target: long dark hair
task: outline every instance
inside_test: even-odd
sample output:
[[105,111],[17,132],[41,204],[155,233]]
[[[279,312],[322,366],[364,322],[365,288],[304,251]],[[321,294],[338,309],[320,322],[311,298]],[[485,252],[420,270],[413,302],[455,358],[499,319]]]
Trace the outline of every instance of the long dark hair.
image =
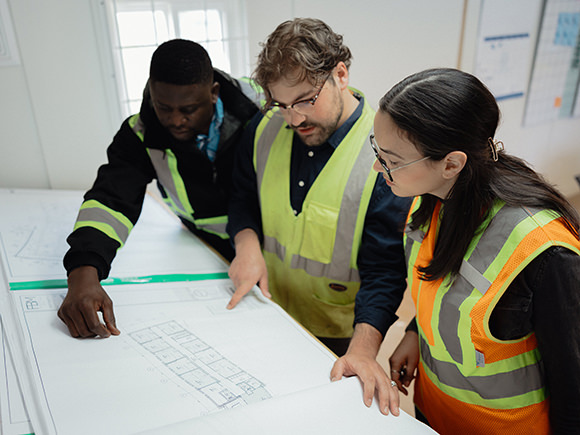
[[[419,269],[426,280],[435,280],[450,274],[457,275],[466,251],[477,229],[486,218],[491,205],[497,197],[510,206],[534,207],[553,210],[562,216],[571,232],[578,238],[579,221],[578,213],[565,198],[522,160],[500,150],[495,162],[489,140],[493,141],[500,116],[499,108],[493,96],[481,81],[472,75],[455,69],[430,69],[411,75],[393,87],[379,102],[379,110],[389,115],[405,137],[409,139],[423,155],[440,162],[451,151],[463,151],[467,156],[467,161],[444,203],[438,237],[433,258],[428,266]],[[415,229],[428,222],[438,201],[434,195],[424,194],[419,208],[412,215],[410,225]]]

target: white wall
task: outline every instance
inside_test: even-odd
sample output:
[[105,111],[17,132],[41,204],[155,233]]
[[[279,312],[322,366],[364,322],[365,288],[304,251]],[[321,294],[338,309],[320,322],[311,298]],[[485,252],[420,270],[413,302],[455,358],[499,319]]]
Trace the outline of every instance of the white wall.
[[[22,62],[20,66],[0,68],[0,187],[28,187],[85,189],[89,187],[100,164],[105,161],[105,150],[118,126],[111,119],[105,84],[112,83],[100,60],[90,0],[8,0],[11,11]],[[341,33],[353,53],[351,84],[364,92],[372,106],[376,108],[379,98],[393,85],[407,75],[425,68],[440,66],[457,67],[473,72],[480,0],[467,1],[465,32],[461,39],[464,0],[247,0],[250,53],[254,61],[260,49],[259,45],[280,22],[295,17],[317,17],[327,22],[336,32]],[[524,158],[568,195],[575,195],[579,189],[572,176],[580,172],[580,123],[578,119],[563,120],[531,127],[522,128],[525,98],[502,101],[503,122],[497,135],[505,144],[508,151]],[[464,52],[459,60],[461,41]]]
[[106,160],[105,150],[117,126],[112,127],[104,94],[104,79],[98,56],[90,4],[88,0],[8,0],[11,13],[22,65],[0,68],[0,187],[64,188],[85,189],[91,185],[99,165]]

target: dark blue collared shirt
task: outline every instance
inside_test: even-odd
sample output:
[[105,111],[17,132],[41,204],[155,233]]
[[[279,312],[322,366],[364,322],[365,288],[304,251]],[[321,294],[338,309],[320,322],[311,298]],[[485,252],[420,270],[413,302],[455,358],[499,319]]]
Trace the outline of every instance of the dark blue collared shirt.
[[[361,279],[361,286],[356,298],[355,311],[355,323],[368,323],[376,328],[384,335],[389,327],[397,320],[396,311],[401,301],[406,285],[406,264],[403,251],[402,232],[411,200],[395,196],[378,173],[368,208],[357,262]],[[238,232],[246,228],[251,228],[263,239],[262,227],[256,177],[253,164],[254,139],[257,127],[264,116],[258,112],[247,127],[239,147],[233,175],[233,194],[230,202],[228,232],[232,240]],[[305,196],[320,172],[362,113],[364,101],[361,96],[359,105],[351,115],[329,138],[324,144],[317,146],[307,146],[296,133],[293,138],[290,177],[290,189],[291,205],[296,214],[301,212]]]

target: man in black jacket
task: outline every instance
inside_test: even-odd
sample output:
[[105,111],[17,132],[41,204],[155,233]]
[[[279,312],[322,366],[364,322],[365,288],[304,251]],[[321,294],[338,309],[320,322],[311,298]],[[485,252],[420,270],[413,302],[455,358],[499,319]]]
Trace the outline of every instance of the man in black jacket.
[[[68,275],[68,292],[58,313],[73,337],[85,337],[118,335],[111,300],[100,284],[108,275],[117,250],[122,247],[139,217],[148,183],[155,180],[166,203],[189,229],[212,246],[228,260],[234,257],[225,229],[235,146],[246,123],[258,110],[259,95],[249,82],[234,79],[213,67],[205,49],[195,42],[176,39],[161,44],[152,55],[149,80],[146,86],[140,112],[126,119],[107,150],[108,162],[100,168],[93,187],[86,193],[72,234],[67,238],[70,248],[63,259]],[[99,321],[98,311],[102,312],[104,324]]]

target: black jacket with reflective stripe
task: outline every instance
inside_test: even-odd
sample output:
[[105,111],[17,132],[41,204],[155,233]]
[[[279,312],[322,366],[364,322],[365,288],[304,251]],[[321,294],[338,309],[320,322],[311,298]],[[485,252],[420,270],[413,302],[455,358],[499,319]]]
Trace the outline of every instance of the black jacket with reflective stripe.
[[[176,157],[179,172],[183,178],[189,201],[197,219],[226,215],[231,186],[235,148],[246,124],[258,110],[257,104],[243,93],[239,82],[219,70],[215,70],[215,79],[220,85],[220,96],[224,105],[224,122],[220,130],[220,140],[215,161],[211,162],[197,147],[195,142],[178,142],[160,123],[153,109],[149,92],[146,85],[139,116],[145,125],[144,142],[139,138],[125,120],[107,150],[108,162],[100,167],[94,185],[84,196],[85,201],[92,199],[122,214],[134,224],[139,218],[147,185],[153,180],[157,180],[157,175],[147,152],[147,148],[164,150],[170,148]],[[107,277],[119,244],[100,231],[88,226],[75,231],[67,238],[70,248],[63,260],[68,274],[74,268],[84,265],[92,265],[98,269],[100,280]],[[205,239],[219,251],[229,258],[230,242],[195,230],[190,223],[183,221],[191,230]]]

